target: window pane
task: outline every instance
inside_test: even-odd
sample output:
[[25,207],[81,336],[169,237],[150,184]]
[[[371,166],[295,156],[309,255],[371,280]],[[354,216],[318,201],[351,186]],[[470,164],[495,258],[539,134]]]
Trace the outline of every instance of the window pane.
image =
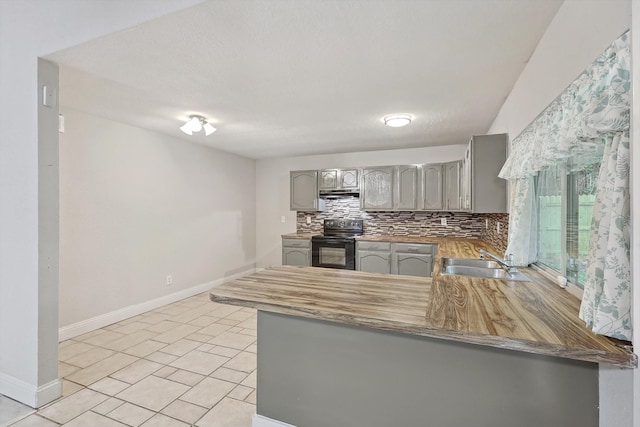
[[585,279],[589,246],[589,237],[599,169],[600,164],[592,164],[578,171],[572,172],[568,175],[567,198],[567,259],[566,276],[570,282],[583,286]]
[[555,270],[561,271],[562,267],[562,180],[564,177],[564,166],[556,166],[548,169],[539,173],[537,179],[537,189],[539,216],[538,217],[538,261]]

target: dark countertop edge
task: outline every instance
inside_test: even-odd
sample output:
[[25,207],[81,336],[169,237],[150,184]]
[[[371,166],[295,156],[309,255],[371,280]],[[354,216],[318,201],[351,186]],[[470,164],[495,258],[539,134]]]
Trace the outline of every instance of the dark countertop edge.
[[563,345],[543,344],[529,341],[491,335],[484,335],[444,329],[423,327],[396,322],[373,319],[365,317],[357,317],[342,313],[329,314],[316,312],[312,310],[302,310],[280,305],[248,301],[214,294],[215,288],[210,293],[211,301],[239,306],[247,307],[270,312],[364,327],[380,330],[384,330],[471,344],[480,345],[534,354],[571,359],[625,368],[636,368],[638,364],[637,356],[630,351],[627,358],[623,353],[609,353],[601,351],[586,349],[569,349]]

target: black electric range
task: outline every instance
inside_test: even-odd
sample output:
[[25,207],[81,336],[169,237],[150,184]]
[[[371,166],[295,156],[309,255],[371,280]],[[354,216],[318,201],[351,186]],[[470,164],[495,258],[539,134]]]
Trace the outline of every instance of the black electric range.
[[312,236],[312,266],[320,267],[355,270],[355,238],[363,233],[363,220],[347,219],[331,219],[324,221],[324,227],[323,234]]

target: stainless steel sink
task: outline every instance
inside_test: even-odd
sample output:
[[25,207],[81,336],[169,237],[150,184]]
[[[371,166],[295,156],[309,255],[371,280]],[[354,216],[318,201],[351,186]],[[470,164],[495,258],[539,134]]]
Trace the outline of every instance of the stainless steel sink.
[[510,273],[501,267],[497,262],[477,259],[457,258],[446,258],[442,257],[440,273],[444,275],[458,275],[472,277],[476,277],[497,279],[515,281],[531,281],[528,277],[519,271]]
[[490,260],[477,259],[465,258],[450,258],[442,257],[442,266],[458,266],[475,267],[496,269],[497,268],[501,268],[501,266],[498,262]]

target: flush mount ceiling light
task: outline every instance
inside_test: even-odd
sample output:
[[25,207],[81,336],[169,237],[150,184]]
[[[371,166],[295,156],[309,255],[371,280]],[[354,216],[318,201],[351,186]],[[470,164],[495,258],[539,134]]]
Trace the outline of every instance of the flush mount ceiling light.
[[412,120],[412,116],[408,114],[391,114],[393,115],[388,115],[384,117],[384,121],[385,125],[392,127],[402,127],[410,124]]
[[204,130],[206,136],[208,136],[216,131],[216,128],[211,125],[204,117],[197,115],[191,115],[188,121],[184,125],[180,127],[180,130],[186,134],[191,135],[194,133],[201,132],[199,131]]

